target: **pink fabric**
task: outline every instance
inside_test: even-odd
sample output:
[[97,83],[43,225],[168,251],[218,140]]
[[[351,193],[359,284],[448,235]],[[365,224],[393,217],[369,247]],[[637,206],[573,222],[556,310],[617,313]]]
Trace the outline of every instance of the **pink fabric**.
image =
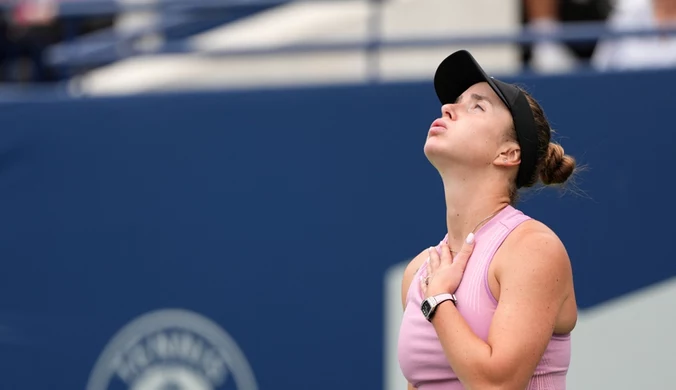
[[[445,356],[435,330],[422,314],[420,307],[423,297],[419,280],[420,275],[426,274],[426,263],[417,272],[407,293],[407,301],[399,334],[398,357],[401,369],[408,381],[420,390],[460,390],[464,388],[458,379]],[[474,250],[460,285],[455,293],[458,300],[457,308],[476,335],[486,341],[492,318],[497,306],[497,302],[490,291],[487,278],[489,266],[497,250],[512,230],[530,218],[509,205],[476,232]],[[565,380],[570,361],[570,334],[558,336],[554,334],[526,390],[564,390],[566,385]]]

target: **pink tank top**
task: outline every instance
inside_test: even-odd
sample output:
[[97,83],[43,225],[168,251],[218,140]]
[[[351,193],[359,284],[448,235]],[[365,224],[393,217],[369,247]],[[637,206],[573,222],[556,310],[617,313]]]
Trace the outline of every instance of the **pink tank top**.
[[[426,263],[422,264],[407,292],[406,304],[400,330],[398,346],[398,357],[403,376],[415,387],[420,390],[459,390],[464,389],[445,356],[434,328],[424,317],[420,309],[423,297],[418,276],[426,274]],[[457,308],[475,334],[486,342],[493,314],[497,307],[497,302],[489,289],[488,278],[488,269],[494,255],[510,232],[520,224],[530,218],[509,205],[476,232],[474,252],[467,265],[463,279],[455,294],[458,299]],[[570,334],[564,335],[553,335],[548,346],[531,379],[527,390],[564,390],[566,385],[566,376],[570,361]]]

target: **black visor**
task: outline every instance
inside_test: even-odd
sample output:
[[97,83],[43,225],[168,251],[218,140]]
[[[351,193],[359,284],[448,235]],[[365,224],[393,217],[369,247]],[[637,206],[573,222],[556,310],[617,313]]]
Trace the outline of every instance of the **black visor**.
[[488,76],[471,54],[463,49],[448,56],[439,66],[435,75],[434,84],[437,95],[442,104],[454,103],[462,93],[475,84],[482,82],[487,82],[508,108],[512,115],[518,142],[521,148],[521,161],[516,180],[517,188],[520,188],[529,183],[535,174],[539,154],[537,129],[531,108],[524,93],[516,86],[498,80]]

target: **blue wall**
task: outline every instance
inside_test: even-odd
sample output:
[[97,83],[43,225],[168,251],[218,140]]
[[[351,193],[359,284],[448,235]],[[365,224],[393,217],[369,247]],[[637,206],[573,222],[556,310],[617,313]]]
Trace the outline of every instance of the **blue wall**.
[[[0,256],[4,265],[0,283],[0,360],[4,389],[84,389],[95,362],[114,333],[137,316],[159,308],[183,308],[208,316],[232,336],[248,359],[261,389],[379,389],[382,385],[382,279],[385,269],[438,242],[445,232],[442,185],[421,151],[427,130],[439,109],[430,83],[350,87],[5,104],[0,107]],[[590,168],[578,178],[579,194],[562,195],[553,189],[524,195],[521,209],[551,226],[565,241],[573,262],[579,304],[584,309],[676,274],[676,263],[671,261],[673,174],[673,96],[666,86],[676,84],[676,72],[520,80],[545,107],[565,149]],[[237,388],[231,381],[221,388]],[[109,388],[125,388],[118,382]]]

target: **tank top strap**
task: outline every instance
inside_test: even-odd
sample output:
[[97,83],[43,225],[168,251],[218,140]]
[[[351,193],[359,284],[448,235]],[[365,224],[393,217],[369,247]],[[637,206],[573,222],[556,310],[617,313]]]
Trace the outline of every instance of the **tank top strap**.
[[406,300],[406,306],[412,302],[417,303],[417,299],[414,298],[421,298],[413,294],[421,295],[421,288],[420,284],[421,278],[425,276],[427,263],[423,262],[419,268],[416,271],[412,279],[407,291]]
[[493,220],[477,233],[477,245],[472,258],[473,264],[473,272],[481,276],[483,280],[484,289],[488,297],[493,304],[497,306],[497,302],[490,290],[488,279],[489,269],[495,255],[498,250],[512,231],[522,223],[531,218],[519,210],[509,206],[498,214]]
[[499,223],[507,228],[508,233],[518,226],[523,222],[532,219],[521,211],[512,207],[513,206],[508,206],[509,210],[505,210],[507,211],[503,217],[499,219]]
[[479,230],[476,235],[476,240],[478,244],[479,248],[475,247],[475,250],[479,249],[480,257],[484,259],[489,263],[499,248],[510,233],[523,222],[531,218],[519,210],[511,206],[507,206],[490,221]]

